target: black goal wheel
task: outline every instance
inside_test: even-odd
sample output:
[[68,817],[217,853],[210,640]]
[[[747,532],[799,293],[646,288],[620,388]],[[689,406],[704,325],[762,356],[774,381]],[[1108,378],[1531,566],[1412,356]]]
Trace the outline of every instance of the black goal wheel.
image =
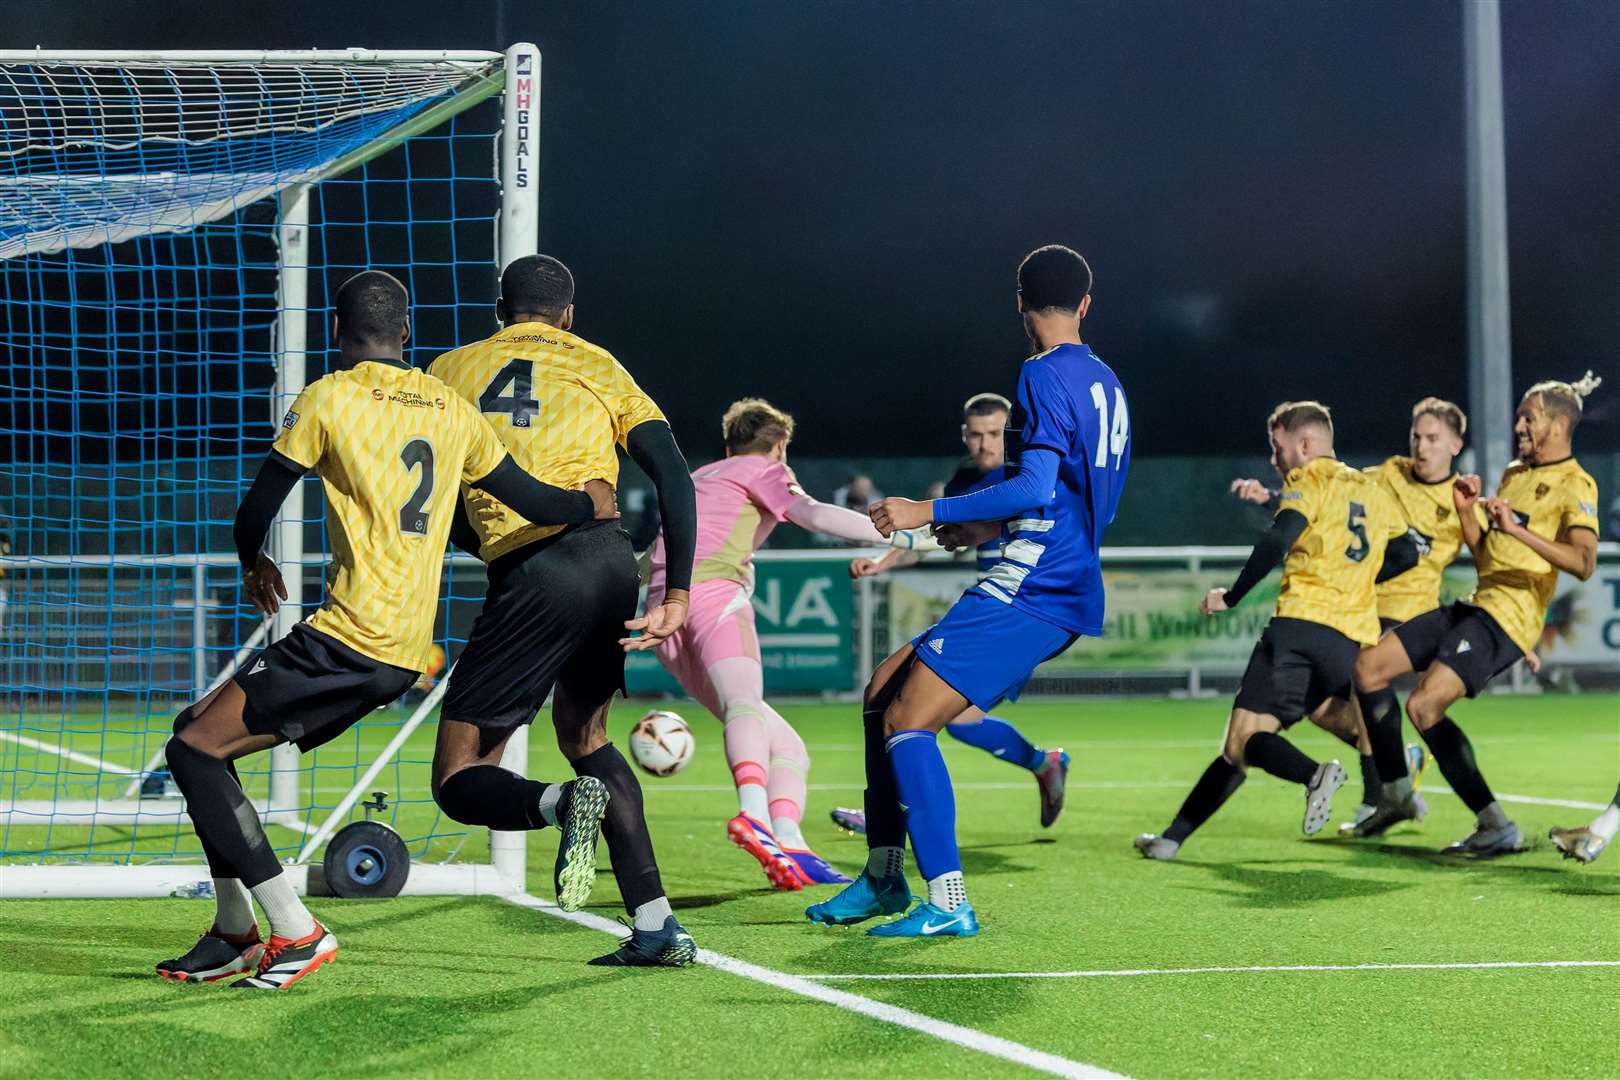
[[408,878],[410,859],[405,843],[396,831],[381,822],[362,821],[349,824],[335,833],[327,847],[323,862],[325,881],[335,895],[345,898],[384,898],[398,896]]

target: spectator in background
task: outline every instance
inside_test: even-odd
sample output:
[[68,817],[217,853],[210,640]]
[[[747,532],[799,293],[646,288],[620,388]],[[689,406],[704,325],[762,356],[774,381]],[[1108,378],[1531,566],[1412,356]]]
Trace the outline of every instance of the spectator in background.
[[881,491],[877,490],[871,478],[863,474],[855,474],[847,484],[835,490],[832,500],[835,504],[864,514],[871,503],[884,497]]

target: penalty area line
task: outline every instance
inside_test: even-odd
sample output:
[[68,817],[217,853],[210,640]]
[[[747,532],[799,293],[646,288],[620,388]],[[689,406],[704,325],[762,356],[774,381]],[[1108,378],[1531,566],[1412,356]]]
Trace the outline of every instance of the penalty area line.
[[[698,963],[744,978],[873,1019],[924,1034],[958,1046],[1051,1075],[1076,1080],[1125,1080],[1120,1074],[1035,1049],[1019,1043],[823,985],[810,978],[783,973],[705,949],[698,950]],[[588,912],[565,912],[555,905],[525,893],[502,896],[506,901],[583,927],[618,936],[625,934],[623,925]]]
[[842,981],[938,981],[1016,979],[1066,979],[1207,974],[1268,974],[1403,971],[1459,971],[1516,969],[1620,968],[1620,961],[1602,960],[1560,960],[1556,961],[1522,961],[1435,963],[1374,963],[1330,965],[1222,966],[1157,969],[1132,969],[1038,972],[827,974],[806,974],[798,978],[819,982]]

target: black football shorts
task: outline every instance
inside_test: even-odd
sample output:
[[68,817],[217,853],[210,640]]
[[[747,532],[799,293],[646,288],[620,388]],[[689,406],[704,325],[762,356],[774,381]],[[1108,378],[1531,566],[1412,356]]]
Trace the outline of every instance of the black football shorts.
[[395,701],[420,678],[420,673],[369,658],[332,637],[299,623],[283,638],[260,651],[243,665],[233,678],[245,693],[244,724],[251,733],[276,735],[308,751],[340,735],[375,709]]
[[504,555],[489,565],[489,593],[450,677],[440,717],[500,730],[531,722],[555,686],[575,702],[594,708],[624,690],[624,651],[618,640],[626,634],[624,622],[636,616],[640,576],[628,535],[615,522],[599,522],[574,527]]
[[1494,677],[1522,658],[1524,654],[1489,613],[1479,608],[1459,601],[1418,616],[1398,626],[1393,631],[1404,647],[1415,671],[1421,673],[1438,661],[1459,675],[1469,698],[1477,696]]
[[1354,665],[1361,646],[1336,629],[1306,620],[1278,617],[1271,620],[1253,651],[1233,707],[1272,716],[1286,728],[1309,715],[1330,697],[1347,697],[1351,690]]

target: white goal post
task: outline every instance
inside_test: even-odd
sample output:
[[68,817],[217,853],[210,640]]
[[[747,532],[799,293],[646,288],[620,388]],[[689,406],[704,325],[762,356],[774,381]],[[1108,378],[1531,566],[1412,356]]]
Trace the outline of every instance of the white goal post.
[[[500,94],[502,101],[485,175],[498,197],[482,284],[492,305],[500,266],[537,250],[540,52],[522,42],[503,52],[336,50],[167,52],[0,50],[0,271],[29,259],[52,260],[248,220],[255,207],[274,207],[273,383],[263,404],[243,413],[269,420],[253,437],[260,445],[305,384],[314,267],[317,246],[311,206],[329,181],[370,182],[367,167],[415,138],[430,139],[459,115]],[[32,713],[42,693],[38,678],[13,676],[49,642],[84,666],[72,634],[80,617],[52,613],[52,603],[83,604],[76,591],[93,576],[111,613],[123,580],[160,581],[191,626],[188,691],[197,697],[228,679],[264,642],[279,639],[306,613],[305,570],[321,561],[305,550],[306,511],[302,483],[294,489],[272,531],[271,549],[292,595],[275,618],[216,647],[226,662],[209,671],[208,620],[236,623],[232,556],[144,550],[90,554],[16,554],[0,557],[0,635],[8,704],[0,714],[0,897],[166,896],[210,878],[192,843],[190,854],[78,841],[78,830],[191,832],[180,800],[143,797],[143,783],[158,775],[164,733],[143,731],[118,753],[105,752],[112,739],[86,736],[81,715],[62,703],[60,732]],[[315,813],[299,793],[301,758],[292,745],[272,750],[266,793],[254,801],[277,846],[300,841],[288,865],[295,887],[305,890],[322,845],[347,821],[377,775],[438,704],[443,677],[398,727],[341,799]],[[413,861],[405,894],[513,893],[524,889],[526,834],[492,833],[489,862]],[[0,494],[23,502],[38,480],[23,463],[0,476]],[[528,730],[520,727],[509,742],[502,765],[527,774]],[[454,253],[470,222],[434,219]],[[71,844],[18,842],[31,830],[71,834]],[[402,186],[407,230],[418,177],[407,165]],[[13,438],[79,437],[76,418],[73,431],[11,431]],[[73,266],[47,261],[38,277],[78,273]],[[61,702],[78,701],[71,672],[62,675]],[[90,795],[76,800],[63,786],[64,775]],[[425,178],[452,191],[461,176]],[[453,292],[467,260],[450,265]],[[4,615],[6,584],[13,585],[10,616]],[[0,302],[28,307],[8,290]],[[116,338],[120,311],[106,316]],[[230,599],[210,600],[209,583]],[[155,675],[143,701],[157,698]],[[86,170],[87,154],[106,165]]]

